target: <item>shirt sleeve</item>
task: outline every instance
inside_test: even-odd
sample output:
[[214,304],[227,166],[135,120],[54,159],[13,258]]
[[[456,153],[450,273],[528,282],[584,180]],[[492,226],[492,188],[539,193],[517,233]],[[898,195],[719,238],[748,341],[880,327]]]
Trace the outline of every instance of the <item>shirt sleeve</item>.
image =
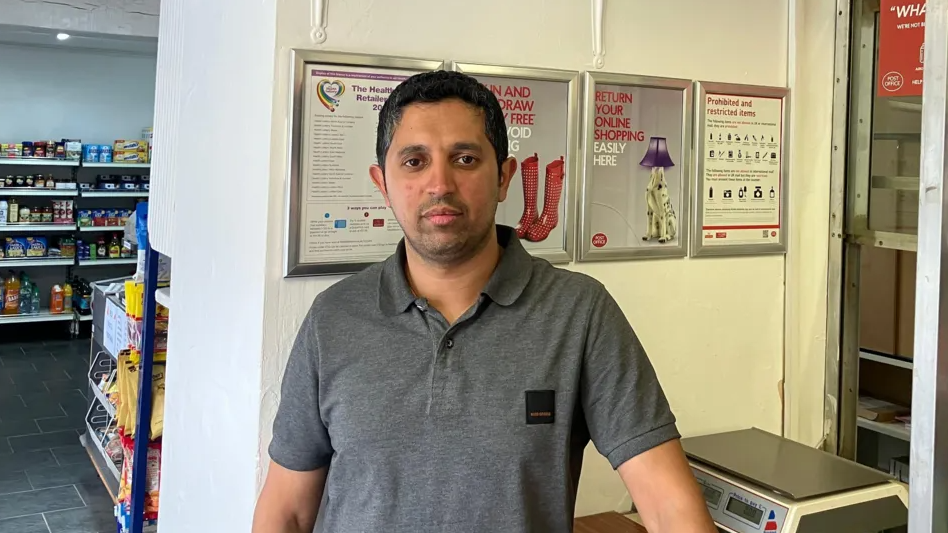
[[600,287],[592,311],[587,335],[581,380],[581,399],[591,438],[599,452],[607,458],[614,469],[633,457],[661,444],[680,437],[674,416],[652,366],[637,336],[617,303],[604,287]]
[[273,425],[273,437],[269,447],[269,454],[272,460],[287,469],[297,471],[312,471],[328,465],[333,453],[328,431],[320,415],[319,402],[319,355],[316,334],[315,304],[304,320],[293,345],[282,381],[280,403]]

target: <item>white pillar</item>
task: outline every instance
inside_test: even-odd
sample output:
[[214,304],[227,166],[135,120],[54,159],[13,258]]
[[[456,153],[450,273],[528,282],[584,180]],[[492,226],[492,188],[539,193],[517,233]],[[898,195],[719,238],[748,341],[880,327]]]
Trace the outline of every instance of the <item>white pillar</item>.
[[909,531],[913,533],[948,533],[948,200],[944,188],[944,179],[948,171],[946,155],[948,101],[946,97],[948,66],[948,0],[930,0],[926,14],[924,80],[922,117],[921,164],[917,260],[916,312],[913,383]]

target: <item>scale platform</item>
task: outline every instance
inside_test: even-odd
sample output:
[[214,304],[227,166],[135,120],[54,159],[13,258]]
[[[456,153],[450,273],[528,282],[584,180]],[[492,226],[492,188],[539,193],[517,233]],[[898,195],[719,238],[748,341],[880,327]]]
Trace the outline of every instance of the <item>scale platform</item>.
[[702,487],[707,505],[720,531],[738,533],[870,533],[905,525],[907,521],[907,488],[886,474],[796,442],[754,428],[730,432],[682,439],[682,444],[697,479]]

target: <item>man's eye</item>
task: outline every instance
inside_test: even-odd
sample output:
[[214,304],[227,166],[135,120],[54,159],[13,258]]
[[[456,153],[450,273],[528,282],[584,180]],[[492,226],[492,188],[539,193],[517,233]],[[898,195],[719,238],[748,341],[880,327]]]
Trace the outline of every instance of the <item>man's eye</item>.
[[463,155],[458,158],[457,161],[463,165],[472,165],[476,160],[476,158],[470,155]]
[[410,167],[414,168],[419,166],[423,163],[422,162],[419,158],[410,158],[404,162],[404,165]]

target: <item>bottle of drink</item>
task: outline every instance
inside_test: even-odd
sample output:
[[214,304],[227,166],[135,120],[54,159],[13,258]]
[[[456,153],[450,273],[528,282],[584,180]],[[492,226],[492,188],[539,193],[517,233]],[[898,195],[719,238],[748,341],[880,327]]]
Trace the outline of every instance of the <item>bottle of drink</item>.
[[64,289],[57,284],[52,287],[50,297],[50,314],[62,314],[64,311]]
[[40,291],[38,285],[32,284],[32,296],[30,308],[30,314],[40,314]]
[[100,236],[98,239],[96,249],[96,259],[104,259],[108,257],[108,247],[104,236]]
[[32,302],[32,289],[28,279],[21,279],[20,283],[19,298],[19,307],[18,314],[30,314],[30,310]]
[[3,315],[15,315],[19,313],[20,282],[15,273],[11,270],[8,276],[4,282],[4,290],[5,294],[3,310]]
[[63,309],[65,313],[71,313],[73,309],[73,290],[71,284],[65,283],[63,287]]
[[7,225],[9,218],[9,203],[5,200],[0,200],[0,225]]
[[121,243],[119,239],[117,234],[113,234],[111,241],[109,245],[109,253],[108,255],[110,259],[117,259],[121,257]]

